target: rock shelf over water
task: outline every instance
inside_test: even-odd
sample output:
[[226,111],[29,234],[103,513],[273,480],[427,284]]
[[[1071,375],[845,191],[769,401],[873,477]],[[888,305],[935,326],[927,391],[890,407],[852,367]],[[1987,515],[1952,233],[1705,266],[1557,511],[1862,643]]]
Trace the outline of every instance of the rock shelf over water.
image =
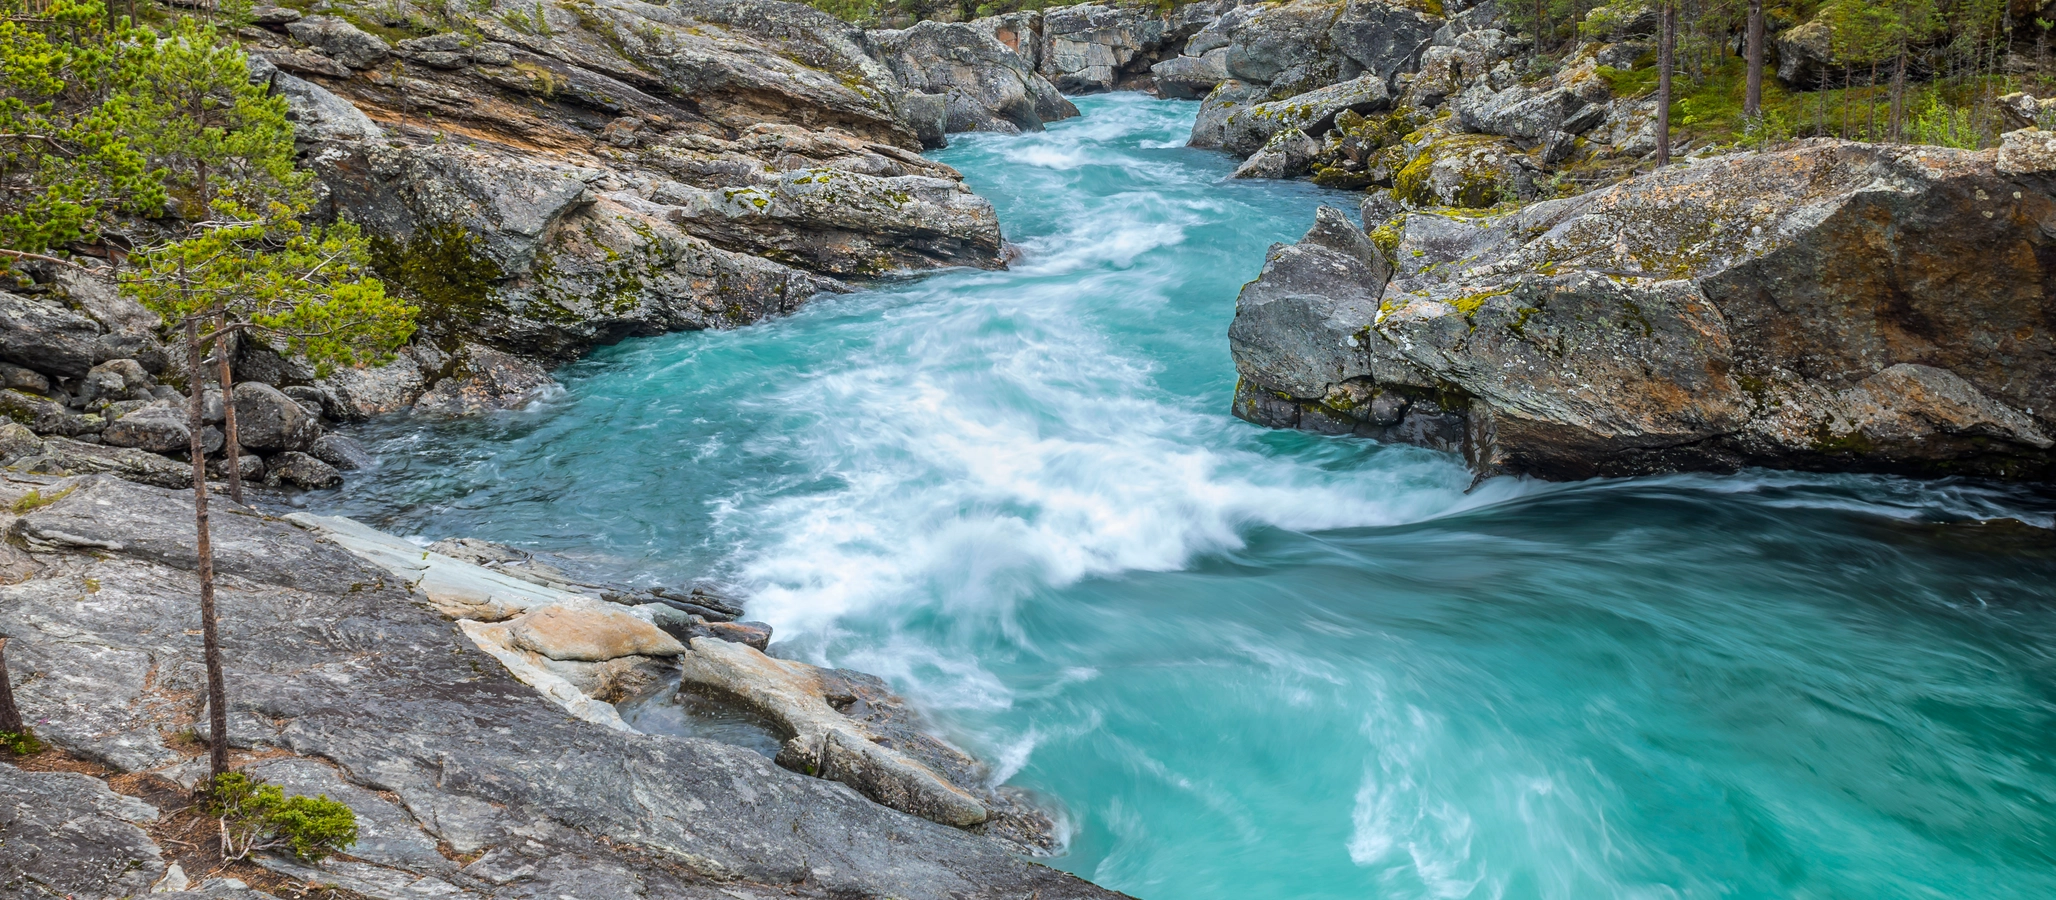
[[[214,518],[232,747],[270,769],[298,759],[291,780],[350,803],[377,838],[314,872],[277,859],[263,864],[370,896],[591,896],[600,883],[629,896],[1113,897],[1071,876],[1018,859],[998,841],[888,809],[840,783],[787,771],[752,750],[704,740],[640,734],[576,718],[512,676],[404,579],[307,528],[226,503]],[[9,542],[0,553],[10,584],[0,615],[22,710],[49,743],[88,763],[188,786],[205,773],[205,759],[173,736],[203,725],[190,505],[182,494],[105,477],[4,476],[0,492]],[[167,875],[165,852],[135,825],[167,812],[105,791],[99,780],[28,772],[0,763],[10,796],[63,796],[49,814],[0,817],[0,878],[81,898],[129,896]],[[481,587],[503,611],[613,612],[624,607],[588,597],[578,604],[524,582],[492,581],[484,569],[431,580],[450,590]],[[741,645],[716,642],[729,653],[760,654]],[[893,734],[861,724],[854,733]],[[50,868],[51,857],[78,863]]]

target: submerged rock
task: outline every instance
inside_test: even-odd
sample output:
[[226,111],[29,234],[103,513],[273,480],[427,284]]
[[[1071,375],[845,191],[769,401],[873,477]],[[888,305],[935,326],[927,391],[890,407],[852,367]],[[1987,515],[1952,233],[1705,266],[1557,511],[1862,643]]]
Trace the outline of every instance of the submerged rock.
[[[1647,175],[1601,191],[1469,220],[1415,212],[1379,230],[1375,259],[1327,213],[1300,246],[1275,252],[1262,277],[1246,288],[1230,338],[1242,378],[1235,411],[1255,422],[1461,448],[1478,473],[1570,478],[1754,465],[2046,479],[2056,474],[2056,337],[2046,329],[2056,249],[2056,155],[2044,160],[2023,135],[2003,149],[1979,152],[1812,141],[1786,151],[1731,155]],[[1335,265],[1296,262],[1326,254]]]

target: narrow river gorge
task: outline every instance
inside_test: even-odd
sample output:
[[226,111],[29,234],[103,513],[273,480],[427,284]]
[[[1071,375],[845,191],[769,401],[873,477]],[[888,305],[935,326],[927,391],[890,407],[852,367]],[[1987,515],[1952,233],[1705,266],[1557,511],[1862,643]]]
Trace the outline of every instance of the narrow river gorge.
[[752,616],[776,625],[781,655],[879,673],[929,711],[941,731],[1062,811],[1070,843],[1053,864],[1140,898],[1508,897],[2056,897],[2056,537],[2056,499],[2030,489],[1887,478],[1753,472],[1548,485],[1500,478],[1474,487],[1459,459],[1423,450],[1263,429],[1228,415],[1236,379],[1225,339],[1236,295],[1273,242],[1297,240],[1321,203],[1347,200],[1303,183],[1224,181],[1235,160],[1183,146],[1198,104],[1119,94],[1081,99],[1085,115],[1030,136],[962,135],[936,154],[993,203],[1021,255],[1007,272],[956,270],[817,300],[790,317],[747,328],[628,341],[558,372],[566,392],[532,409],[467,422],[394,417],[357,430],[383,464],[307,505],[409,536],[490,538],[669,584],[709,576],[744,588]]

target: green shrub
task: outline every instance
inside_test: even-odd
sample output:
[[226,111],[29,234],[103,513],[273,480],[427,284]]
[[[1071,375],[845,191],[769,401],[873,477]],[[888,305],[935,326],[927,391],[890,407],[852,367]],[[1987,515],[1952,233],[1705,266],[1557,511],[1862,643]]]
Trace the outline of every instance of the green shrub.
[[354,813],[348,806],[325,797],[286,796],[281,788],[237,772],[218,776],[209,797],[209,812],[221,820],[224,838],[223,855],[229,861],[239,860],[258,850],[284,848],[303,861],[313,863],[353,845],[359,833]]
[[29,756],[40,752],[45,747],[34,735],[32,731],[25,729],[21,732],[0,731],[0,748],[16,756]]

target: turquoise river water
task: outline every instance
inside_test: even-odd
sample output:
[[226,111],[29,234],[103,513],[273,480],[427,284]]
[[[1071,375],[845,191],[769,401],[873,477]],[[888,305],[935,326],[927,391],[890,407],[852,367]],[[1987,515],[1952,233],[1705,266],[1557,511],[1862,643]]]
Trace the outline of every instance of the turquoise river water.
[[1995,486],[1763,472],[1551,485],[1500,479],[1475,487],[1456,459],[1415,449],[1263,430],[1227,415],[1234,377],[1225,335],[1236,295],[1274,241],[1297,239],[1318,204],[1352,199],[1301,184],[1230,182],[1228,158],[1181,147],[1196,105],[1122,95],[1084,100],[1085,116],[1031,136],[963,136],[939,154],[995,205],[1023,256],[1008,272],[951,271],[814,302],[793,317],[744,329],[628,341],[559,372],[567,392],[535,409],[465,423],[398,418],[363,429],[382,467],[311,503],[426,539],[466,534],[571,555],[594,571],[671,584],[711,575],[741,588],[753,615],[777,626],[781,654],[880,673],[923,706],[944,733],[1062,811],[1069,846],[1051,863],[1142,898],[2056,898],[2056,546],[2051,495]]

